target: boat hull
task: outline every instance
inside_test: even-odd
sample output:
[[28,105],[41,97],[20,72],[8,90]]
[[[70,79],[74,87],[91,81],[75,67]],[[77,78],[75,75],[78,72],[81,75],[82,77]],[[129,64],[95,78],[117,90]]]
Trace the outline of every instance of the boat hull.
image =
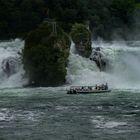
[[93,91],[73,91],[75,92],[68,91],[67,94],[89,94],[102,93],[111,92],[111,90],[95,90]]

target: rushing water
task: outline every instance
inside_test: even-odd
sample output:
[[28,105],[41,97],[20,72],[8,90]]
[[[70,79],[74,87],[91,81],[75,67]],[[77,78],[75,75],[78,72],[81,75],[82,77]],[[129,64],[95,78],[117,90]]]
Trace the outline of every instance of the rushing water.
[[[139,140],[140,138],[140,73],[139,75],[140,67],[140,51],[139,42],[114,42],[110,43],[98,42],[93,43],[93,47],[100,46],[102,47],[102,52],[109,65],[107,72],[100,72],[95,63],[85,58],[83,58],[74,53],[74,49],[72,44],[71,54],[69,60],[67,79],[68,84],[62,87],[52,88],[22,88],[22,85],[26,83],[26,79],[23,78],[24,71],[20,60],[21,58],[18,52],[22,50],[24,43],[23,41],[17,39],[12,41],[0,43],[0,54],[1,52],[0,61],[0,140]],[[83,95],[70,95],[66,94],[66,89],[71,85],[93,85],[97,83],[101,83],[103,82],[108,82],[109,86],[113,91],[110,93],[93,94]],[[16,66],[16,71],[8,77],[4,74],[2,67],[2,61],[10,57],[20,61],[14,61],[14,66]]]
[[[21,61],[22,57],[21,59],[21,54],[23,46],[24,46],[24,42],[18,39],[15,40],[3,42],[0,42],[0,88],[9,87],[22,87],[26,82],[25,78],[24,80],[23,78],[24,70],[23,72],[23,67]],[[7,75],[3,69],[5,69],[6,65],[6,62],[8,62],[10,66],[11,71],[13,71],[14,72],[9,75],[11,76],[7,76]]]
[[115,88],[120,89],[120,88],[125,89],[135,89],[140,88],[140,42],[136,41],[138,42],[127,42],[128,44],[124,42],[114,42],[110,43],[98,42],[93,42],[93,47],[97,47],[100,46],[101,48],[102,53],[108,64],[107,71],[105,72],[100,72],[95,63],[88,59],[89,58],[84,58],[80,56],[73,53],[74,51],[72,47],[71,54],[69,60],[70,60],[68,69],[68,73],[67,77],[68,83],[74,84],[92,85],[98,83],[108,82],[111,87],[117,89]]
[[124,91],[114,90],[110,93],[100,94],[78,95],[67,95],[63,88],[51,89],[53,88],[21,89],[0,89],[0,137],[4,140],[20,140],[24,139],[33,140],[113,140],[117,139],[118,140],[122,139],[126,140],[139,140],[140,136],[140,91],[135,90],[131,91]]

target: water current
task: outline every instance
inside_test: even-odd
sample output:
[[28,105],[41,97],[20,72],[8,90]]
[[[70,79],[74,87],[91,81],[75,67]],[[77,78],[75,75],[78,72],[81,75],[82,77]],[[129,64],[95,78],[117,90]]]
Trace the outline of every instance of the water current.
[[[100,72],[95,63],[86,58],[83,58],[74,53],[74,48],[72,44],[69,60],[67,79],[67,84],[63,86],[54,88],[50,87],[46,88],[23,88],[22,85],[25,84],[27,79],[23,78],[24,71],[20,59],[20,53],[24,45],[23,41],[17,39],[15,40],[0,43],[0,140],[139,140],[140,138],[140,73],[139,75],[140,67],[140,42],[116,42],[106,43],[101,41],[93,43],[93,47],[101,46],[103,55],[108,63],[108,68],[106,72]],[[107,82],[112,91],[113,92],[108,93],[81,95],[70,95],[66,94],[66,90],[71,85],[93,85],[97,83]],[[12,56],[12,65],[15,70],[8,78],[3,71],[2,64],[3,60],[11,59]]]

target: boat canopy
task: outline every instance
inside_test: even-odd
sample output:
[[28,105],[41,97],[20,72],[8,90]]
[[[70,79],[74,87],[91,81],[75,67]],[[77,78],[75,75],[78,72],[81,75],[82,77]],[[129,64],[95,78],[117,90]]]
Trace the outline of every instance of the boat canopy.
[[82,88],[86,89],[87,87],[87,89],[91,88],[95,88],[95,86],[72,86],[71,85],[70,90],[77,89],[82,89]]

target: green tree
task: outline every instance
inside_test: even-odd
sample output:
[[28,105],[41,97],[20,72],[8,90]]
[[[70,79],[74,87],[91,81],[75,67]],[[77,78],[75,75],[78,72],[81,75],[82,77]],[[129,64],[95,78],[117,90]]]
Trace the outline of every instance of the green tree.
[[75,44],[75,46],[79,54],[85,57],[89,57],[91,53],[91,33],[87,28],[86,26],[82,24],[77,24],[77,23],[73,25],[72,29],[70,35],[71,33],[71,37],[73,41]]
[[75,22],[82,23],[88,19],[88,15],[87,2],[86,0],[48,0],[48,6],[50,10],[50,14],[49,16],[56,19],[64,29],[66,31],[70,31],[70,30],[72,26]]
[[47,23],[43,23],[43,24],[39,26],[40,27],[36,29],[29,33],[28,37],[25,41],[25,47],[23,51],[23,62],[26,73],[26,74],[29,78],[29,85],[38,86],[57,86],[65,83],[65,77],[67,72],[66,69],[67,64],[68,60],[70,44],[70,41],[66,33],[65,34],[61,28],[57,26],[56,28],[57,30],[57,34],[53,32],[52,27],[52,25]]
[[121,22],[128,23],[129,23],[131,19],[132,14],[133,16],[133,12],[135,9],[135,0],[113,0],[112,4],[111,5],[111,14],[121,20],[123,21]]

